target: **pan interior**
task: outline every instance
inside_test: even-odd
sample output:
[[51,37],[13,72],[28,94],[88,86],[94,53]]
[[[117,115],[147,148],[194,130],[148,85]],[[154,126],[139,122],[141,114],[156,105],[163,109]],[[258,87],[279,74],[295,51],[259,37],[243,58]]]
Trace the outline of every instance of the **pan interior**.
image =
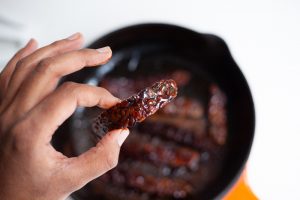
[[[203,34],[199,34],[189,30],[174,26],[157,24],[141,25],[122,29],[104,37],[90,46],[96,48],[110,44],[114,52],[112,60],[105,65],[97,69],[86,69],[68,76],[64,81],[73,81],[97,85],[107,76],[124,76],[129,78],[133,78],[145,76],[154,76],[176,70],[184,70],[189,71],[192,75],[191,83],[179,93],[198,99],[202,104],[207,105],[209,100],[207,87],[212,83],[217,84],[225,94],[227,98],[227,106],[226,104],[228,134],[227,143],[220,153],[214,178],[203,186],[199,177],[199,184],[201,189],[188,199],[211,199],[223,194],[223,193],[234,181],[241,171],[248,156],[250,148],[252,143],[254,130],[254,112],[252,98],[246,81],[230,54],[226,45],[221,39],[215,36]],[[84,119],[86,114],[94,112],[82,108],[77,110],[73,116],[62,126],[58,132],[64,132],[55,135],[53,142],[56,148],[70,155],[80,154],[87,149],[89,145],[83,142],[88,135],[82,127],[78,127],[78,120]],[[72,195],[76,198],[83,199],[92,198],[88,195],[89,191],[89,185],[78,192]],[[74,148],[68,147],[64,141],[71,141],[77,144]]]

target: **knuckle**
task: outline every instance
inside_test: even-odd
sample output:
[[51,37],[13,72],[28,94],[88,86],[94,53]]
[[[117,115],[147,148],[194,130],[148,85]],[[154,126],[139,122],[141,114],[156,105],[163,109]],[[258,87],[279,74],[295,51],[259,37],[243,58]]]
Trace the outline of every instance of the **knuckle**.
[[23,125],[25,123],[18,123],[11,128],[10,132],[12,139],[12,147],[14,151],[19,152],[29,152],[31,146],[29,143],[28,139],[28,135],[24,134],[24,130],[25,130],[28,128]]
[[52,65],[54,61],[53,62],[53,58],[47,58],[43,60],[42,60],[35,69],[37,72],[44,73],[49,73],[51,70],[51,65]]
[[26,59],[25,58],[23,59],[19,59],[21,60],[17,61],[16,65],[16,69],[23,68],[26,64]]
[[50,45],[51,48],[56,49],[57,49],[65,44],[67,42],[64,40],[60,40],[56,41],[51,44]]
[[77,52],[83,56],[86,55],[94,54],[94,50],[95,52],[96,50],[84,48],[85,49],[81,49]]
[[101,97],[98,101],[98,106],[105,108],[107,107],[106,104],[106,103]]
[[[110,142],[105,142],[105,138],[104,140],[105,144],[103,144],[103,149],[105,152],[104,151],[106,165],[109,170],[116,167],[118,163],[119,155],[119,149],[118,147],[114,145],[114,147],[110,146],[112,145],[108,143]],[[100,143],[102,143],[101,141]]]
[[102,108],[107,109],[110,107],[111,107],[111,105],[106,99],[102,98],[101,97],[98,101],[98,106]]
[[100,140],[100,141],[97,145],[102,145],[103,155],[105,155],[105,160],[104,160],[107,166],[107,170],[108,168],[109,170],[116,167],[118,163],[120,150],[120,147],[110,133]]
[[101,57],[99,56],[99,52],[97,50],[93,49],[82,49],[78,51],[79,55],[78,57],[80,58],[83,65],[96,65],[94,64],[99,62],[98,61]]
[[113,141],[109,141],[107,138],[107,134],[106,137],[105,137],[97,144],[96,149],[101,149],[103,157],[103,163],[105,167],[106,170],[110,170],[116,167],[118,163],[119,155],[120,148],[114,144],[110,143]]
[[87,62],[90,58],[90,54],[91,54],[89,50],[91,49],[79,49],[81,50],[74,51],[72,52],[77,59],[77,63],[78,62],[82,65],[88,65],[88,62]]
[[63,83],[61,90],[61,94],[70,96],[71,97],[75,99],[78,99],[78,95],[80,92],[81,88],[81,84],[80,84],[73,82],[70,81]]
[[54,42],[50,44],[50,47],[54,48],[60,46],[61,42],[59,39],[58,41],[54,41]]
[[56,41],[51,44],[50,44],[49,48],[50,48],[53,54],[59,54],[63,52],[63,50],[62,50],[64,46],[69,42],[65,40],[59,40],[57,41]]
[[79,86],[77,85],[80,85],[76,83],[71,81],[67,81],[69,82],[64,82],[62,86],[63,91],[64,90],[67,90],[68,92],[73,93]]
[[109,153],[111,154],[107,154],[106,161],[106,162],[108,169],[112,169],[116,167],[118,163],[118,155],[117,155],[113,153]]

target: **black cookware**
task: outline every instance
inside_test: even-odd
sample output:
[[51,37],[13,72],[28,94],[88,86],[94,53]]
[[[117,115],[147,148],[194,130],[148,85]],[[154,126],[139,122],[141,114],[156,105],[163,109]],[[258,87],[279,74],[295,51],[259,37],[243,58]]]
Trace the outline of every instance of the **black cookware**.
[[[109,45],[113,51],[113,59],[100,70],[96,68],[87,68],[65,77],[63,81],[72,81],[85,83],[93,77],[101,78],[110,70],[110,66],[117,62],[121,62],[129,56],[134,57],[129,64],[129,70],[134,71],[137,66],[138,59],[150,59],[154,64],[144,69],[146,73],[154,70],[158,71],[163,67],[160,63],[160,60],[167,58],[171,60],[169,65],[184,66],[189,66],[188,70],[190,70],[194,73],[199,73],[203,74],[217,83],[225,93],[228,101],[227,105],[228,117],[228,133],[227,152],[221,172],[214,182],[208,186],[204,191],[191,198],[198,199],[213,199],[222,197],[234,184],[241,173],[247,160],[251,147],[254,135],[255,115],[253,102],[250,90],[246,80],[241,71],[233,59],[225,42],[220,38],[214,35],[200,33],[177,26],[164,24],[141,24],[119,29],[102,37],[90,45],[89,48],[98,48]],[[61,151],[65,151],[65,146],[69,139],[71,130],[70,127],[70,120],[67,120],[59,129],[53,140],[54,147]],[[83,199],[81,194],[89,190],[84,188],[80,191],[71,195],[76,199]],[[131,73],[130,72],[121,70],[117,73]]]

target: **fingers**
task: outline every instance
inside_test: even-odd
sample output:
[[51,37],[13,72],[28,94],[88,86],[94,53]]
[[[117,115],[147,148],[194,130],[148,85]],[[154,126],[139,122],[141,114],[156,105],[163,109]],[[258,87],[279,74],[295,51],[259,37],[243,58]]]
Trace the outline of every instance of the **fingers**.
[[[104,88],[70,82],[66,82],[46,98],[32,110],[28,114],[19,126],[24,129],[29,126],[31,131],[26,137],[31,138],[35,138],[35,144],[50,144],[52,135],[55,131],[75,110],[79,106],[91,107],[96,105],[103,108],[108,108],[121,101],[112,95],[106,90]],[[71,190],[75,191],[94,178],[106,172],[117,164],[120,148],[129,133],[127,129],[125,130],[118,130],[112,131],[105,136],[96,146],[80,156],[76,158],[67,159],[62,162],[66,163],[60,173],[62,177]]]
[[61,77],[79,70],[86,66],[97,66],[106,62],[111,58],[112,53],[109,47],[105,47],[97,50],[91,49],[84,49],[67,53],[49,58],[44,59],[35,69],[33,74],[24,82],[19,91],[13,104],[18,106],[18,112],[22,113],[26,112],[39,102],[46,96],[56,88],[58,82]]
[[50,57],[66,52],[78,49],[80,48],[83,42],[83,38],[81,34],[80,33],[76,33],[70,37],[69,38],[57,41],[47,46],[41,48],[37,50],[33,53],[17,62],[16,67],[11,77],[10,81],[8,85],[9,89],[5,95],[5,97],[6,101],[10,102],[15,95],[18,90],[20,86],[23,82],[28,76],[39,62],[44,59]]
[[82,187],[87,183],[92,180],[102,175],[117,165],[119,156],[120,148],[123,143],[129,134],[129,129],[121,129],[112,131],[99,141],[97,145],[89,150],[78,157],[72,158],[67,160],[68,164],[65,175],[73,185],[75,191],[76,190]]
[[8,84],[11,78],[11,76],[15,69],[16,63],[33,52],[37,49],[37,44],[36,40],[32,39],[25,45],[25,47],[19,50],[8,63],[1,73],[0,76],[0,84],[1,86],[0,97],[1,100],[7,89]]
[[34,109],[29,112],[24,122],[31,125],[31,129],[34,134],[34,137],[40,138],[44,142],[50,142],[52,135],[55,131],[75,110],[78,106],[91,107],[96,105],[103,108],[108,108],[114,105],[120,101],[119,99],[115,97],[104,88],[70,82],[67,82],[61,86],[54,92],[45,99],[38,105]]

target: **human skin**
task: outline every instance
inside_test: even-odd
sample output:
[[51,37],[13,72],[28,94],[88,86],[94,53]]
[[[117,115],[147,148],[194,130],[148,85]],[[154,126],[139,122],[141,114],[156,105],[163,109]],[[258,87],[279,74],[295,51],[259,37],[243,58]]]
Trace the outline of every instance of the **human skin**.
[[67,38],[37,49],[37,42],[33,39],[10,60],[0,75],[0,196],[2,200],[16,199],[21,200],[41,200],[45,199],[50,200],[64,199],[73,192],[79,189],[92,180],[100,176],[117,165],[120,148],[129,133],[128,129],[111,131],[94,147],[77,157],[68,158],[53,148],[50,142],[55,131],[75,110],[77,106],[109,108],[120,101],[104,88],[71,82],[64,83],[60,86],[56,86],[61,77],[79,70],[87,66],[94,67],[105,63],[111,58],[112,53],[109,47],[98,49],[81,49],[83,38],[79,32]]

